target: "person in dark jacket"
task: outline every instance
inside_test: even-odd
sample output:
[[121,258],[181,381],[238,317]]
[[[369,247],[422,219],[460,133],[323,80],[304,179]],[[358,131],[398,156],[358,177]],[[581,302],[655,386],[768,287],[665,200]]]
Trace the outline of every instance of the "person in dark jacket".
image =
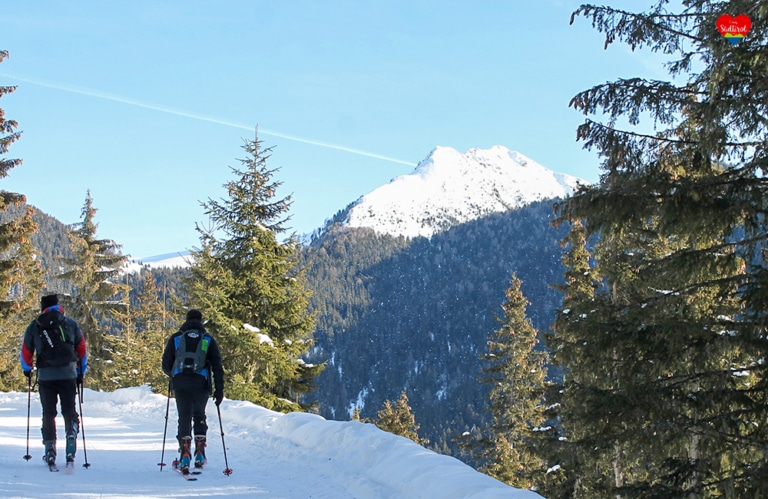
[[204,328],[202,312],[193,308],[186,313],[186,320],[167,342],[162,357],[162,370],[170,377],[175,396],[178,415],[178,425],[177,438],[180,448],[179,466],[182,472],[187,473],[191,462],[191,443],[193,434],[195,443],[194,458],[194,467],[201,468],[206,462],[205,453],[207,426],[205,413],[207,402],[212,390],[215,403],[218,408],[223,399],[224,375],[220,351],[216,341]]
[[56,431],[57,401],[61,402],[61,412],[64,420],[66,440],[66,463],[74,462],[76,450],[76,442],[79,429],[79,418],[75,404],[78,387],[82,387],[82,379],[87,370],[87,354],[86,343],[80,327],[73,319],[65,317],[63,308],[58,304],[58,298],[56,294],[41,297],[41,314],[27,326],[23,339],[20,356],[21,367],[25,375],[31,381],[33,368],[37,366],[37,379],[42,410],[42,437],[45,448],[44,461],[54,465],[56,457]]

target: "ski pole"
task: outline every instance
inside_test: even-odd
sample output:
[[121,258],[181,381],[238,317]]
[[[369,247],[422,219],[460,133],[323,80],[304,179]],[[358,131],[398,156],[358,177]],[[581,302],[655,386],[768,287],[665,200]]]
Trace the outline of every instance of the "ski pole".
[[26,445],[27,453],[22,457],[28,461],[32,458],[29,452],[30,423],[31,398],[32,387],[31,372],[28,378],[28,405],[27,422],[27,426]]
[[85,461],[82,467],[89,468],[91,463],[88,463],[86,445],[86,440],[83,420],[84,420],[82,408],[83,394],[83,384],[78,382],[77,389],[79,402],[80,416],[80,428],[82,432],[83,450],[84,458]]
[[158,464],[160,467],[160,471],[162,471],[165,465],[164,460],[164,453],[166,441],[167,428],[168,424],[169,414],[170,401],[171,395],[172,379],[169,379],[168,391],[166,411],[165,418],[165,424],[163,436],[163,440],[161,456],[161,460]]
[[224,436],[223,425],[221,417],[221,413],[219,405],[216,405],[217,409],[218,417],[220,425],[222,442],[224,453],[225,465],[225,469],[223,473],[228,476],[232,474],[233,470],[228,467],[228,463],[226,451],[226,446],[224,440]]

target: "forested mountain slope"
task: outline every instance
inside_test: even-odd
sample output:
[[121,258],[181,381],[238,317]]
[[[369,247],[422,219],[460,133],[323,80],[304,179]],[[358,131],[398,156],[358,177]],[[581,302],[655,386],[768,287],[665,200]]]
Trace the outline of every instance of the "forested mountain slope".
[[315,291],[310,304],[317,315],[317,341],[311,361],[328,361],[315,394],[324,417],[347,420],[355,408],[360,408],[362,417],[375,417],[385,400],[394,400],[405,389],[423,435],[441,452],[448,452],[453,437],[478,423],[484,415],[486,388],[478,382],[481,355],[485,350],[487,335],[499,326],[496,319],[513,271],[523,280],[523,290],[530,302],[528,314],[537,328],[549,328],[561,297],[550,285],[562,281],[560,240],[565,231],[551,228],[552,203],[551,199],[466,223],[427,238],[408,239],[373,233],[371,229],[344,227],[344,213],[302,252],[300,264],[307,267],[309,286]]

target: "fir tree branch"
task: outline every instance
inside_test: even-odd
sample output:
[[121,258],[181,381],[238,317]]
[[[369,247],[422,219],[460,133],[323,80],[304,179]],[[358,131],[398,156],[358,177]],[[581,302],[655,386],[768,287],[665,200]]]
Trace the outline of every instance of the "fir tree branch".
[[[642,28],[654,27],[663,33],[703,44],[703,40],[688,33],[664,24],[660,24],[658,20],[669,20],[678,21],[701,17],[700,14],[683,13],[683,14],[660,13],[661,7],[665,2],[661,0],[652,14],[630,12],[605,6],[582,5],[571,14],[570,25],[574,22],[577,16],[582,15],[592,19],[592,24],[597,30],[606,34],[605,49],[618,38],[629,44],[633,51],[649,41],[643,36]],[[663,40],[659,33],[651,39],[659,46]],[[680,49],[676,42],[670,46],[674,49]],[[669,48],[663,48],[665,53],[675,52]],[[610,23],[615,17],[619,17],[619,22]],[[653,51],[657,50],[662,47],[652,47]],[[632,39],[637,36],[637,40]]]

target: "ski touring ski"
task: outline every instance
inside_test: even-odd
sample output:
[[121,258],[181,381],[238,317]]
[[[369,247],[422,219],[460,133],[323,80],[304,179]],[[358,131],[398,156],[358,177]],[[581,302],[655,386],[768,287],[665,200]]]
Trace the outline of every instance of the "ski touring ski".
[[48,463],[48,465],[49,471],[54,472],[58,472],[59,470],[56,464],[54,463]]
[[171,468],[183,477],[188,481],[196,481],[197,479],[196,475],[201,475],[203,471],[197,470],[189,470],[185,473],[180,469],[178,460],[174,460],[171,465]]
[[196,481],[197,477],[192,474],[194,473],[187,472],[189,473],[184,473],[181,469],[177,468],[173,468],[174,470],[186,480],[189,481]]

